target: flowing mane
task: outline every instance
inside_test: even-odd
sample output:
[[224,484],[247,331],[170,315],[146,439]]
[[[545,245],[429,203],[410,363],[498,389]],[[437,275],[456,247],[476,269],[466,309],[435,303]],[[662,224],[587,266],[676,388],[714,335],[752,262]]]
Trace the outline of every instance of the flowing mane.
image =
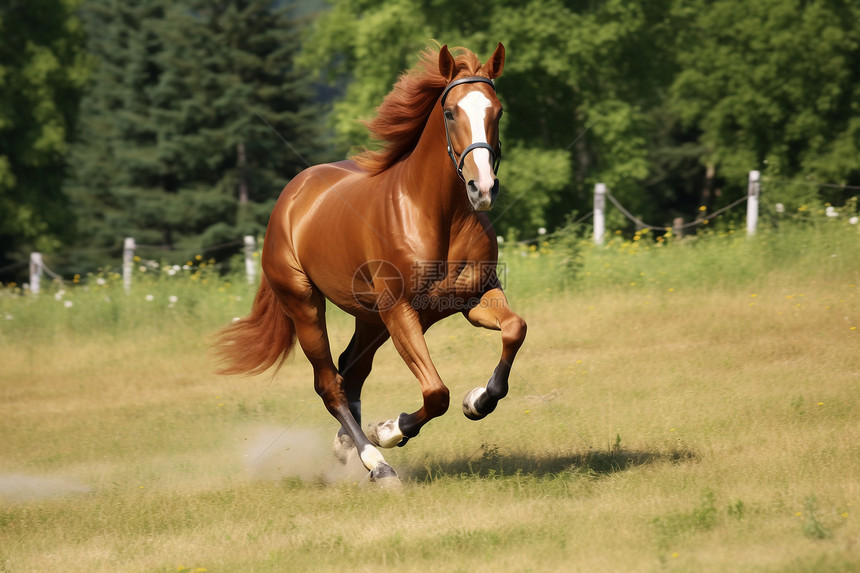
[[[448,82],[438,70],[439,48],[430,46],[421,54],[418,64],[411,70],[401,75],[391,91],[377,109],[376,117],[364,123],[371,133],[372,138],[384,143],[379,151],[365,149],[353,157],[356,164],[373,176],[389,168],[411,152],[417,144],[430,113]],[[470,75],[477,75],[482,65],[475,54],[463,48],[456,48],[456,75],[465,72]]]

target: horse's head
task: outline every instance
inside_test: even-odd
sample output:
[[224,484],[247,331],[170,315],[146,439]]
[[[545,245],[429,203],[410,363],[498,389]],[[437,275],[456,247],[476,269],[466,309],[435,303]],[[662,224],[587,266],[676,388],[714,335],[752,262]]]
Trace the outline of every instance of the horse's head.
[[499,121],[502,114],[502,107],[496,95],[493,80],[501,74],[504,66],[505,50],[500,42],[494,53],[475,75],[462,75],[455,65],[454,58],[446,46],[442,47],[439,57],[439,71],[449,82],[441,97],[441,101],[448,143],[448,153],[460,178],[464,181],[470,203],[476,211],[487,211],[491,209],[499,190],[499,182],[496,174],[501,156],[501,145],[499,139]]

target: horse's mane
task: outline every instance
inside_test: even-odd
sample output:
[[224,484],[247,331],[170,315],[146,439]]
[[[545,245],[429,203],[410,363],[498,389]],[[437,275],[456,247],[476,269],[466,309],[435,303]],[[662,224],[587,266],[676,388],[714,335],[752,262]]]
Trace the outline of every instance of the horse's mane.
[[[448,82],[440,73],[438,67],[440,47],[430,46],[421,55],[415,67],[401,75],[391,91],[384,99],[372,120],[364,122],[371,133],[372,138],[383,143],[381,150],[364,149],[352,158],[357,165],[373,176],[389,168],[412,151],[417,144],[430,113]],[[457,48],[453,50],[455,57],[455,76],[463,72],[472,75],[477,74],[482,65],[475,54],[463,48]]]

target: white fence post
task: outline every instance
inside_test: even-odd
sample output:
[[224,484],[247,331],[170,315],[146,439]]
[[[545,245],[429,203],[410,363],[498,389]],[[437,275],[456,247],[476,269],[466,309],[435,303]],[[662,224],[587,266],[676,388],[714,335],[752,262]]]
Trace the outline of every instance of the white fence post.
[[596,183],[594,191],[594,213],[593,217],[594,225],[594,243],[598,245],[602,245],[605,231],[605,199],[606,187],[604,183]]
[[246,275],[248,284],[254,285],[256,281],[256,268],[253,256],[256,249],[256,241],[254,236],[250,235],[246,235],[244,238],[244,251]]
[[747,215],[747,236],[750,237],[756,234],[759,206],[760,184],[760,172],[756,170],[749,171],[748,186]]
[[38,252],[32,252],[30,255],[30,265],[29,269],[30,279],[29,285],[31,294],[39,294],[40,290],[40,281],[43,270],[43,263],[42,254]]
[[677,217],[673,219],[673,225],[672,230],[673,238],[682,238],[683,236],[684,225],[684,221],[682,217]]
[[134,238],[128,237],[124,239],[123,260],[123,283],[125,291],[128,295],[131,289],[133,265],[134,261],[134,254],[136,247]]

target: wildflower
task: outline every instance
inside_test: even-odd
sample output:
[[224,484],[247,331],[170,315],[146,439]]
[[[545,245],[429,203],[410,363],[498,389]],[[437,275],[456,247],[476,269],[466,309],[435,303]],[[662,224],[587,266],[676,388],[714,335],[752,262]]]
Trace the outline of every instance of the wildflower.
[[5,317],[6,320],[9,321],[14,320],[14,316],[10,314],[6,314]]
[[202,256],[199,254],[195,256],[195,260],[200,261],[202,260]]
[[71,308],[74,304],[71,300],[67,300],[65,301],[64,302],[64,307],[67,308]]
[[856,216],[854,216],[849,219],[849,223],[853,225],[859,224],[858,223],[858,217]]
[[839,217],[838,212],[836,212],[836,209],[832,206],[827,206],[825,212],[826,216],[832,218]]
[[102,286],[106,284],[106,280],[102,277],[98,277],[96,280],[96,284],[100,286]]
[[154,296],[152,294],[148,294],[145,296],[145,300],[148,302],[150,302],[154,300]]
[[699,206],[698,210],[701,212],[705,212],[706,210],[706,206],[702,205],[703,206]]

